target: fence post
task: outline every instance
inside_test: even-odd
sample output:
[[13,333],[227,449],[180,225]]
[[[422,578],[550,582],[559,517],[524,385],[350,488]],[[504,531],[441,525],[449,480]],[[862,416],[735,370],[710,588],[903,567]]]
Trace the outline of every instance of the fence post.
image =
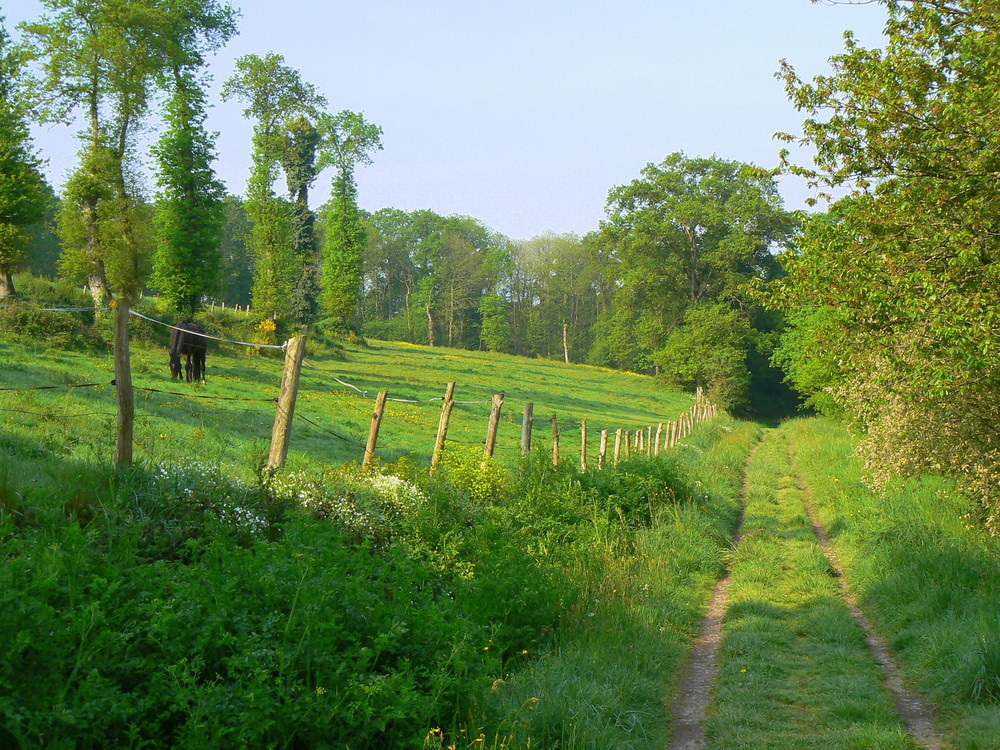
[[587,472],[587,421],[585,417],[581,421],[581,472]]
[[625,451],[625,455],[626,459],[631,458],[632,446],[632,439],[633,435],[631,430],[626,430],[624,434]]
[[522,423],[521,444],[521,450],[522,456],[526,456],[530,453],[532,432],[533,414],[533,402],[527,402],[524,407]]
[[599,469],[603,469],[605,466],[608,443],[608,429],[602,429],[600,433],[600,438],[599,461],[598,465]]
[[652,455],[652,442],[653,440],[652,427],[651,425],[646,428],[645,442],[644,445],[645,451],[645,455],[648,457]]
[[655,435],[654,452],[654,456],[658,456],[660,452],[661,448],[661,443],[664,423],[660,422],[657,425],[657,429]]
[[553,439],[552,458],[553,466],[558,467],[560,458],[559,441],[559,433],[557,420],[557,416],[554,412],[551,418]]
[[431,468],[431,473],[434,473],[439,463],[444,449],[448,426],[452,409],[454,405],[454,393],[456,382],[453,381],[448,383],[443,403],[437,432],[435,438],[435,447],[432,455]]
[[505,394],[501,392],[493,396],[492,401],[492,407],[488,422],[488,426],[483,459],[481,468],[485,470],[494,453],[500,414],[504,399]]
[[619,464],[621,452],[622,432],[622,428],[617,428],[615,434],[615,441],[614,446],[613,461],[615,465]]
[[131,378],[129,340],[129,299],[124,297],[115,302],[116,311],[114,349],[114,366],[116,393],[118,404],[116,439],[115,465],[120,468],[132,463],[133,455],[134,420],[134,394]]
[[273,428],[268,467],[274,469],[283,467],[286,460],[301,368],[305,347],[307,326],[303,326],[301,334],[292,338],[287,347],[284,370],[278,402],[278,407]]
[[374,458],[377,445],[378,434],[380,429],[380,425],[383,417],[386,399],[388,394],[388,390],[381,390],[377,395],[368,438],[365,450],[362,466],[362,471],[366,471]]

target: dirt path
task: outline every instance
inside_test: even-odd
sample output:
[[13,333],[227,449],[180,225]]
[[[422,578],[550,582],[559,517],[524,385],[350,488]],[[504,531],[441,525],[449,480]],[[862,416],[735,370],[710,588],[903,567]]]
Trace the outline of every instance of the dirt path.
[[[732,571],[728,570],[714,588],[696,640],[680,674],[677,695],[671,710],[673,732],[669,750],[701,750],[707,746],[705,719],[719,671],[719,659],[722,637],[722,621],[728,606]],[[842,567],[825,531],[817,519],[809,486],[797,469],[793,452],[789,446],[788,455],[789,465],[820,547],[838,576],[841,598],[851,615],[864,631],[868,650],[883,672],[885,683],[891,693],[896,712],[915,741],[926,750],[946,750],[943,741],[934,727],[934,711],[928,703],[906,688],[897,665],[884,640],[877,634],[844,583]],[[743,536],[744,519],[742,512],[733,544],[738,544]],[[745,510],[748,488],[748,474],[745,470],[741,497]],[[756,446],[747,459],[748,468],[757,452]]]
[[[728,569],[713,590],[706,613],[699,630],[699,634],[680,674],[678,695],[671,710],[673,731],[670,750],[698,750],[705,747],[705,716],[718,670],[718,657],[721,643],[722,619],[727,607],[729,586],[731,581],[730,573]],[[742,537],[743,516],[742,511],[733,541],[734,547]],[[747,491],[747,476],[745,471],[741,495],[744,507]],[[752,461],[757,451],[759,444],[750,453],[747,459],[747,466]]]
[[843,577],[843,568],[830,542],[829,537],[816,516],[812,494],[808,484],[796,467],[794,452],[789,446],[789,461],[811,522],[821,548],[838,576],[842,597],[849,611],[865,633],[867,647],[884,674],[886,686],[890,690],[897,713],[905,723],[909,732],[920,745],[928,750],[944,750],[945,746],[934,726],[934,712],[932,706],[905,686],[898,666],[891,654],[885,640],[875,632],[871,622],[858,606],[856,598],[848,589]]

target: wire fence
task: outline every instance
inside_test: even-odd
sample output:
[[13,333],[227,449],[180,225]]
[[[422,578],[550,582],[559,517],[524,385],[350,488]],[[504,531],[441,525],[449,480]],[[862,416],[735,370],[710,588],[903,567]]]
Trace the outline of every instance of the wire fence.
[[[497,450],[506,455],[518,455],[530,450],[533,426],[539,428],[535,443],[545,439],[541,429],[554,421],[558,434],[553,440],[562,439],[567,448],[571,440],[580,440],[584,434],[583,419],[536,416],[522,420],[520,444],[513,442],[496,445],[496,434],[503,402],[502,393],[487,399],[457,400],[440,396],[422,398],[409,396],[385,396],[382,400],[422,409],[435,402],[442,402],[442,414],[450,415],[454,405],[473,406],[492,404],[490,430],[483,439],[467,439],[468,426],[463,427],[462,437],[447,435],[440,443],[439,451],[447,444],[484,447],[487,461]],[[689,434],[695,423],[717,416],[718,410],[706,401],[699,392],[696,402],[690,411],[677,418],[638,427],[598,427],[591,423],[587,425],[587,436],[594,448],[599,442],[605,452],[613,449],[617,455],[639,452],[649,455],[657,454],[661,447],[671,447]],[[297,419],[324,435],[328,435],[355,449],[367,449],[363,441],[347,436],[296,409],[283,410],[278,397],[254,397],[221,395],[168,390],[145,385],[134,385],[133,389],[141,392],[209,401],[278,404],[276,418]],[[371,393],[389,390],[360,387],[344,375],[300,358],[300,363],[315,375],[308,395],[331,395],[337,387],[360,399],[369,399]],[[374,414],[371,406],[363,406],[353,397],[338,402],[366,420],[372,418],[369,445],[376,445],[383,414]],[[115,416],[115,413],[97,411],[70,413],[45,412],[9,407],[0,407],[2,411],[50,419],[72,419],[88,416]],[[97,387],[116,384],[115,379],[109,382],[60,384],[12,387],[0,387],[0,391],[9,393]],[[291,340],[275,345],[243,341],[198,331],[197,335],[222,343],[259,349],[280,349],[286,352],[286,364]],[[419,453],[439,437],[435,433],[424,446],[393,444],[380,446],[382,450]],[[189,330],[129,309],[128,314],[171,330],[191,332]],[[37,308],[56,311],[81,311],[109,309],[65,307]],[[589,447],[580,442],[581,464],[587,464]],[[449,416],[439,418],[438,433],[447,432]],[[553,445],[554,461],[559,462],[561,445]],[[602,451],[598,461],[602,466],[610,462]],[[508,404],[507,423],[515,422]],[[530,410],[533,404],[526,402],[525,409]],[[282,379],[288,378],[287,366]]]

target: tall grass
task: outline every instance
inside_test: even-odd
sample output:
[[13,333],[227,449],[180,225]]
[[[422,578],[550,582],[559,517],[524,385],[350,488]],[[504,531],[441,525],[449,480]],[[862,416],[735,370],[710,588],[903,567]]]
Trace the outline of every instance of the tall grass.
[[964,750],[983,750],[1000,748],[1000,540],[988,536],[974,521],[975,504],[956,494],[947,482],[930,477],[894,486],[879,496],[864,486],[861,464],[853,456],[851,439],[842,428],[820,420],[796,420],[786,426],[800,470],[808,479],[818,512],[845,567],[847,581],[896,654],[906,677],[941,708],[942,720],[955,731],[955,746]]

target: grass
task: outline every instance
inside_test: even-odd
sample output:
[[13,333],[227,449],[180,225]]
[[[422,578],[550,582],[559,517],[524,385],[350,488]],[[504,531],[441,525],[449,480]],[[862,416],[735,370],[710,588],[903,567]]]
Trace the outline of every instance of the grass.
[[947,482],[931,477],[897,485],[881,496],[864,486],[861,463],[852,455],[852,439],[841,427],[821,420],[795,420],[786,426],[800,471],[808,478],[816,509],[845,568],[845,578],[882,635],[887,638],[909,682],[938,706],[943,724],[953,736],[953,746],[961,750],[996,750],[1000,745],[1000,541],[973,524],[974,503],[956,494]]
[[[454,445],[483,445],[492,394],[506,393],[497,444],[497,460],[516,463],[520,453],[521,409],[531,400],[536,417],[534,444],[548,451],[551,439],[550,417],[555,412],[560,420],[561,444],[566,460],[579,460],[580,419],[588,418],[591,461],[596,459],[600,429],[636,429],[677,417],[694,403],[690,396],[667,390],[650,377],[546,360],[374,341],[367,347],[357,346],[329,351],[321,348],[308,355],[302,376],[288,464],[360,462],[377,390],[388,389],[390,398],[419,399],[419,403],[388,402],[379,440],[381,460],[392,461],[407,456],[429,464],[441,403],[448,381],[458,381],[455,395],[456,403],[448,436]],[[267,451],[283,366],[280,357],[247,355],[246,350],[214,345],[208,356],[208,384],[203,387],[170,380],[163,332],[142,321],[145,341],[135,341],[131,354],[134,386],[173,393],[136,390],[136,457],[153,463],[179,457],[204,457],[239,468],[247,465],[247,457]],[[47,350],[44,338],[32,345],[0,341],[0,383],[6,389],[94,382],[104,384],[93,388],[0,392],[0,410],[6,410],[6,428],[0,436],[0,447],[28,462],[34,457],[42,461],[57,447],[62,456],[106,463],[113,455],[116,405],[112,386],[113,366],[110,352]],[[365,395],[335,381],[335,377],[365,391]],[[47,436],[40,439],[39,425],[45,425]]]
[[865,647],[863,632],[840,599],[837,578],[818,544],[789,463],[785,432],[768,432],[749,468],[744,536],[732,555],[732,579],[729,604],[724,621],[720,680],[708,727],[711,748],[821,748],[831,750],[854,748],[900,749],[918,747],[905,735],[881,680],[880,671]]

